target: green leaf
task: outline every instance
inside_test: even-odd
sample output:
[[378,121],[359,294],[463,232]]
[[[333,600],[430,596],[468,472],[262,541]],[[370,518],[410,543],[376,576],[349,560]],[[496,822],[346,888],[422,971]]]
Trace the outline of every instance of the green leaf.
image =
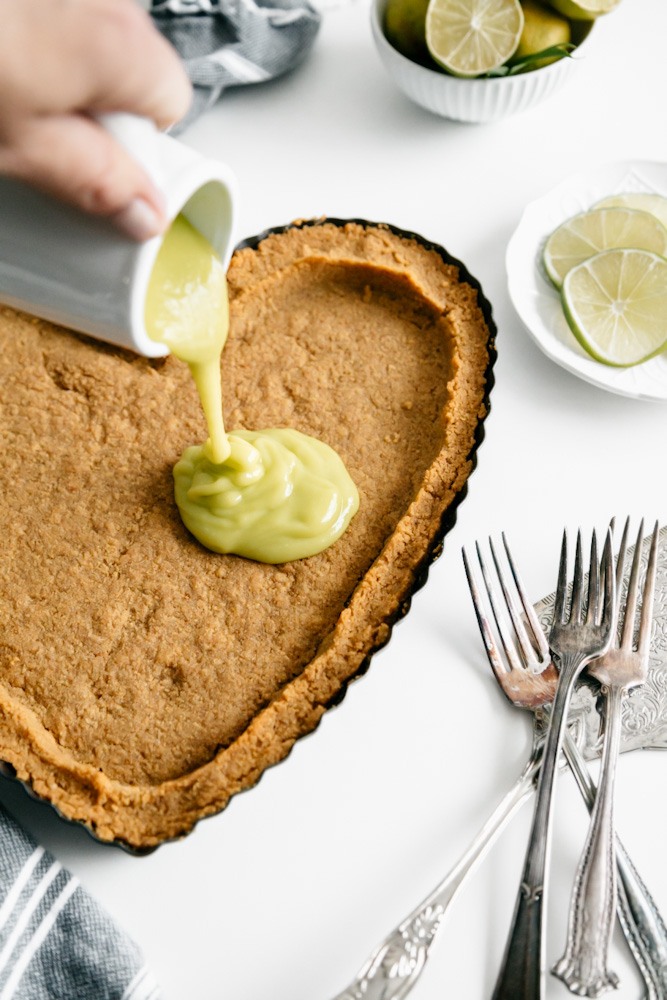
[[544,59],[556,57],[560,58],[565,57],[570,57],[571,52],[577,47],[571,43],[559,43],[540,51],[521,58],[511,63],[498,67],[483,75],[486,77],[501,77],[523,73],[535,68],[535,64],[540,62]]

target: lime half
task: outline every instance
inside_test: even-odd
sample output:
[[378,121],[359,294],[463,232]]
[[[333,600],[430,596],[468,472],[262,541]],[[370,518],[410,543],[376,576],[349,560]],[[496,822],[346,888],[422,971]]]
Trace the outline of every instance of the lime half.
[[458,76],[469,77],[479,76],[505,63],[515,53],[524,26],[524,16],[518,0],[430,0],[426,20],[426,42],[432,57],[449,72]]
[[592,206],[596,209],[611,207],[620,207],[644,211],[654,216],[667,228],[667,197],[650,193],[626,193],[606,198]]
[[594,256],[570,270],[565,279],[561,292],[564,311],[569,325],[581,345],[595,358],[605,364],[624,367],[639,364],[663,350],[667,340],[667,261],[656,254],[638,249],[613,249]]
[[546,242],[543,255],[544,266],[553,284],[559,289],[569,270],[595,254],[609,249],[633,247],[663,255],[667,255],[667,229],[653,216],[643,211],[621,208],[603,208],[583,213],[570,219],[553,232]]

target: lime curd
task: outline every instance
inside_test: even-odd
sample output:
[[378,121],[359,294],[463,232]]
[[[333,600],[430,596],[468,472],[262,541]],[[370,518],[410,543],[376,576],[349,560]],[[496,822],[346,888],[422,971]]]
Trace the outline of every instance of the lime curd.
[[180,214],[169,228],[158,253],[149,282],[145,311],[145,327],[150,338],[166,345],[175,356],[188,364],[200,397],[210,435],[205,443],[187,448],[174,468],[175,496],[184,525],[206,547],[219,553],[232,553],[267,563],[280,563],[313,555],[326,549],[342,535],[359,506],[358,492],[340,456],[323,442],[291,428],[226,431],[223,423],[220,360],[229,329],[229,310],[225,270],[209,241]]

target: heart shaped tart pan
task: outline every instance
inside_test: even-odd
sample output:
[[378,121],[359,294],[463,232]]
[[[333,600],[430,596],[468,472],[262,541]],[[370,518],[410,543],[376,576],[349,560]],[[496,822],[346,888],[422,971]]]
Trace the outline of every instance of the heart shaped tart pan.
[[184,447],[205,438],[204,419],[186,366],[174,358],[143,359],[8,309],[0,312],[0,365],[4,370],[0,504],[6,549],[0,567],[0,753],[5,769],[69,819],[82,823],[98,838],[140,853],[187,833],[200,818],[223,809],[234,794],[253,785],[267,767],[285,758],[296,739],[311,731],[386,641],[450,529],[474,463],[492,383],[495,327],[479,284],[441,248],[413,234],[362,220],[321,219],[271,230],[239,245],[228,270],[232,329],[221,360],[226,427],[292,427],[326,441],[341,455],[360,492],[360,507],[344,535],[324,553],[292,563],[269,565],[206,551],[184,528],[173,500],[172,467]]

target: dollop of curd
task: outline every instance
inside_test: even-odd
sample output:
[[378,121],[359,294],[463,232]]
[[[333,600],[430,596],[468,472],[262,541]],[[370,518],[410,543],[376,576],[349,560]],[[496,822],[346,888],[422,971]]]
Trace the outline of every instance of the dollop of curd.
[[175,495],[184,524],[200,542],[213,551],[237,554],[266,563],[280,563],[313,555],[328,547],[341,536],[358,507],[357,490],[340,457],[326,444],[294,429],[274,428],[260,431],[238,431],[229,433],[230,457],[224,464],[211,463],[201,445],[188,448],[174,468]]
[[187,362],[193,376],[207,421],[209,437],[205,444],[188,447],[174,467],[175,497],[184,525],[206,547],[218,553],[232,553],[266,563],[281,563],[317,554],[333,544],[343,533],[360,505],[357,489],[338,454],[323,442],[291,428],[225,431],[222,413],[220,359],[230,324],[225,269],[208,241],[182,216],[177,216],[162,242],[149,282],[145,313],[146,330],[151,338],[167,345],[175,356]]

